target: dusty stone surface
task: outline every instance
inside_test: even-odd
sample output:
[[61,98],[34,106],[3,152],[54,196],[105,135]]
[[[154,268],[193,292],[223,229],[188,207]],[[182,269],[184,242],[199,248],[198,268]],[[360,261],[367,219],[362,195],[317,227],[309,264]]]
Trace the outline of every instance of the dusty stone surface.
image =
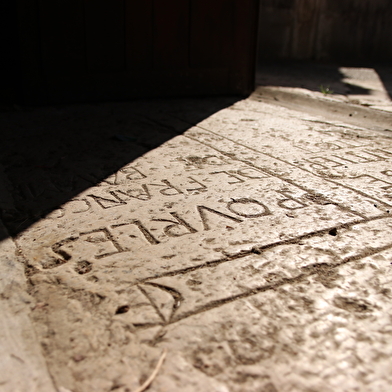
[[[154,121],[172,135],[167,142],[135,159],[135,142],[120,144],[122,157],[133,157],[113,173],[88,186],[77,188],[78,192],[48,214],[44,214],[22,231],[12,224],[12,218],[23,203],[20,191],[2,201],[8,212],[3,218],[14,234],[15,245],[24,263],[29,295],[32,299],[31,318],[52,378],[59,391],[85,392],[96,391],[133,391],[151,374],[163,349],[168,350],[166,359],[149,391],[242,391],[388,391],[391,385],[390,358],[392,351],[391,305],[392,293],[392,206],[391,135],[261,102],[257,93],[196,123],[180,106],[168,105]],[[9,167],[5,188],[21,190]],[[186,133],[175,135],[185,123]],[[104,166],[111,159],[104,157],[100,163]],[[33,196],[29,208],[36,210]],[[123,142],[132,136],[120,134]],[[98,165],[100,160],[96,158],[90,166]]]
[[[52,392],[56,391],[46,367],[45,359],[42,354],[40,345],[34,330],[30,317],[31,308],[35,306],[34,299],[27,294],[27,288],[24,273],[23,263],[18,258],[18,253],[15,245],[11,238],[0,241],[0,266],[1,270],[0,289],[0,344],[1,348],[0,363],[0,389],[5,392],[39,391]],[[6,230],[0,221],[0,233],[4,235]]]

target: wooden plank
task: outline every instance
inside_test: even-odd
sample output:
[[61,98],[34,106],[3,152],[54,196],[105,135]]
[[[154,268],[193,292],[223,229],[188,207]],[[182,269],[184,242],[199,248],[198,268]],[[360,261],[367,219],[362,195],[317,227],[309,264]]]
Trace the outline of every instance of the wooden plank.
[[199,68],[185,70],[168,68],[152,70],[122,73],[92,73],[85,76],[83,80],[79,79],[70,87],[71,80],[64,79],[56,84],[51,92],[51,103],[58,103],[96,101],[123,100],[138,98],[157,98],[183,96],[216,95],[233,93],[228,84],[229,68]]
[[127,70],[142,69],[148,69],[152,68],[153,62],[153,0],[133,1],[135,0],[125,0],[125,34],[126,40],[125,45]]
[[254,89],[255,75],[256,49],[257,26],[258,14],[258,0],[233,0],[234,4],[234,13],[235,17],[234,26],[234,49],[232,54],[231,67],[231,73],[230,88],[233,93],[249,94]]
[[298,59],[309,59],[313,57],[315,50],[316,44],[318,23],[320,18],[320,10],[321,0],[297,0],[295,11],[296,11],[294,22],[294,27],[292,37],[292,49],[291,54]]
[[368,0],[364,0],[360,2],[353,0],[339,1],[341,0],[323,0],[320,18],[318,25],[318,40],[316,57],[326,59],[330,58],[339,59],[347,59],[356,60],[362,57],[361,54],[365,48],[361,45],[362,35],[367,33],[366,29],[362,26],[358,29],[358,21],[368,17],[365,10]]
[[[18,70],[18,38],[17,23],[16,6],[14,2],[0,2],[0,35],[2,38],[0,41],[0,51],[2,58],[0,62],[0,102],[15,102],[16,94],[16,85],[18,82],[19,77]],[[13,101],[9,100],[10,97],[4,96],[2,94],[3,92],[12,93],[13,97],[12,96]]]
[[190,67],[229,67],[230,55],[233,49],[233,0],[191,0],[190,31]]
[[21,85],[21,102],[38,102],[45,99],[45,92],[43,88],[43,78],[40,45],[39,30],[38,7],[38,0],[17,0],[17,11],[19,38],[20,61],[21,71],[20,83]]
[[353,0],[340,1],[336,0],[324,1],[324,7],[322,11],[322,15],[319,32],[319,46],[321,49],[318,53],[318,57],[339,60],[349,60],[353,61],[364,60],[388,60],[388,57],[384,54],[392,52],[391,28],[392,4],[389,0],[364,0],[360,2]]
[[64,75],[71,75],[83,73],[85,69],[84,25],[83,14],[83,4],[78,0],[57,1],[49,0],[39,0],[40,35],[42,56],[43,70],[51,84]]
[[368,35],[372,36],[373,47],[372,58],[378,60],[376,61],[388,62],[390,63],[392,59],[392,22],[391,24],[392,16],[392,3],[388,3],[386,7],[375,15],[375,17],[371,18],[374,25],[373,31],[377,31],[375,35],[370,34]]
[[274,0],[260,0],[260,10],[258,32],[258,60],[261,64],[265,59],[280,59],[289,58],[291,54],[293,29],[294,29],[295,17],[296,0],[286,0],[278,2]]
[[33,300],[27,293],[23,264],[16,260],[17,249],[12,239],[7,237],[6,229],[0,220],[0,238],[5,240],[0,241],[0,268],[1,272],[0,285],[0,370],[0,384],[2,392],[28,392],[33,391],[56,392],[42,355],[40,345],[34,332],[34,328],[29,317],[30,309]]
[[154,46],[154,68],[187,68],[189,65],[189,22],[190,0],[155,0],[153,13],[154,37],[153,48]]
[[87,67],[89,72],[119,72],[125,70],[125,25],[124,0],[84,0],[85,10],[86,47],[87,61]]
[[[54,5],[48,0],[38,0],[40,5],[42,49],[46,83],[39,82],[35,91],[31,89],[32,93],[29,102],[34,102],[38,88],[43,88],[47,103],[131,98],[141,96],[169,96],[199,94],[236,93],[250,90],[253,79],[253,58],[256,14],[252,14],[252,5],[257,4],[257,0],[218,0],[211,5],[205,0],[193,0],[193,25],[190,24],[190,0],[148,0],[141,2],[130,0],[82,0],[56,1]],[[194,52],[189,52],[190,32],[193,28],[192,44]],[[41,52],[38,39],[37,47],[32,52],[35,56]],[[17,0],[24,4],[28,0]],[[193,68],[190,67],[190,56]]]

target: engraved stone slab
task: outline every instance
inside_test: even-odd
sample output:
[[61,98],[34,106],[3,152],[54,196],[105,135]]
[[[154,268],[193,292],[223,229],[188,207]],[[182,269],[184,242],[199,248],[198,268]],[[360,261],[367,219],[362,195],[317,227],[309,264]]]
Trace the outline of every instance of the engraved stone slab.
[[[164,367],[151,387],[152,391],[300,391],[304,390],[333,391],[344,385],[344,390],[386,390],[392,381],[387,368],[392,345],[390,323],[392,224],[391,140],[388,135],[295,112],[278,106],[262,103],[252,97],[217,113],[136,160],[130,161],[115,173],[83,191],[17,236],[16,242],[24,257],[31,293],[41,306],[33,310],[32,315],[55,384],[74,392],[135,390],[148,376],[163,348],[169,350]],[[184,123],[181,112],[168,109],[168,116]]]
[[[362,215],[357,210],[335,202],[275,175],[271,171],[233,159],[187,137],[179,136],[159,149],[123,168],[115,175],[94,188],[90,188],[21,235],[18,240],[31,264],[39,270],[53,269],[70,271],[85,263],[98,271],[112,264],[111,280],[119,271],[118,282],[134,283],[142,279],[200,265],[205,262],[256,246],[261,246],[358,220]],[[191,137],[196,134],[190,130]],[[185,240],[187,248],[182,247]]]

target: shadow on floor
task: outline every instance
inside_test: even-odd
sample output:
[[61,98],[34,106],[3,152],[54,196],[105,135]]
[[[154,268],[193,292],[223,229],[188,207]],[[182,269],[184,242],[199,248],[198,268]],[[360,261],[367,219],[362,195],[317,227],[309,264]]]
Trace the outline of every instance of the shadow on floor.
[[388,94],[390,99],[392,100],[392,67],[380,66],[376,66],[375,69],[381,80]]
[[[278,86],[303,88],[314,91],[323,92],[326,88],[336,94],[349,95],[369,95],[372,91],[344,80],[346,77],[340,68],[345,65],[335,65],[305,62],[285,62],[271,63],[267,62],[258,66],[256,80],[256,84],[262,86]],[[354,70],[358,68],[358,80],[369,76],[369,72],[365,73],[361,75],[360,69],[365,68],[376,71],[370,76],[374,78],[378,76],[391,97],[392,95],[392,67],[384,65],[356,64],[357,65],[346,65]]]
[[235,103],[242,97],[218,97],[214,98],[155,100],[113,103],[68,105],[33,108],[25,108],[15,107],[0,113],[0,128],[2,133],[0,149],[0,199],[1,217],[11,235],[15,236],[56,208],[75,197],[84,190],[97,184],[127,164],[170,139],[182,133],[194,125],[218,111]]

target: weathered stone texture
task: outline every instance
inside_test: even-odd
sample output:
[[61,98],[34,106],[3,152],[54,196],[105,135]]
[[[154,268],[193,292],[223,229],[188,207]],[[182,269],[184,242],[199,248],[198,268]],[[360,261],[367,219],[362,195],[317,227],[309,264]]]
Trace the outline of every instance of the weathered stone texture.
[[[31,315],[51,375],[57,387],[74,392],[133,391],[150,375],[164,348],[168,356],[149,390],[238,392],[253,391],[388,391],[392,382],[389,369],[392,350],[391,308],[392,204],[391,139],[389,135],[260,102],[254,96],[217,113],[141,157],[128,163],[111,176],[86,189],[17,235],[15,240],[25,263],[30,295],[34,300]],[[173,108],[167,115],[178,120],[182,112]]]

